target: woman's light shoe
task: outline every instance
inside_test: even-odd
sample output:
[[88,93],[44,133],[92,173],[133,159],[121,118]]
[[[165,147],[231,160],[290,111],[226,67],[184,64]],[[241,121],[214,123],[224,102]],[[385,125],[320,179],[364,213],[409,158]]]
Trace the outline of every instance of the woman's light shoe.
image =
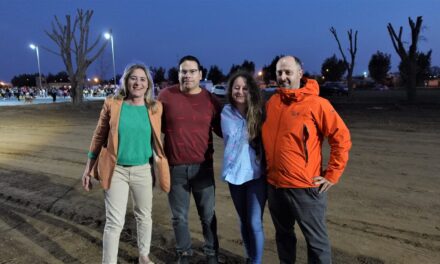
[[139,259],[139,264],[154,264],[154,262],[150,260],[148,256],[140,256]]

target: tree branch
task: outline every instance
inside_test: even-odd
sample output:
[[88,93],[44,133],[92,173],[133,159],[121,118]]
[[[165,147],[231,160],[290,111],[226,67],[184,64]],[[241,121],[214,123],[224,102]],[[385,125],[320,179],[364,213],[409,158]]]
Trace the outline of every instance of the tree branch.
[[399,35],[397,35],[391,23],[388,23],[388,24],[387,28],[392,41],[393,46],[396,51],[403,61],[407,56],[406,50],[404,48],[403,43],[401,39],[403,30],[401,26],[399,30]]
[[90,59],[90,63],[91,63],[97,59],[102,53],[105,49],[106,47],[108,42],[105,42],[101,47],[99,51]]
[[91,18],[93,14],[93,12],[92,10],[88,10],[86,13],[86,21],[85,25],[86,25],[84,30],[85,32],[85,37],[84,44],[85,42],[84,51],[86,55],[88,52],[89,36],[89,29],[90,31],[89,25]]
[[337,41],[338,47],[342,57],[343,57],[344,64],[345,64],[347,69],[349,68],[348,65],[348,63],[345,55],[342,49],[339,39],[337,35],[336,29],[333,26],[332,28],[331,26],[330,31],[333,35],[336,41]]
[[349,51],[350,53],[351,61],[349,69],[350,72],[353,72],[354,67],[355,63],[355,58],[357,51],[357,36],[358,32],[356,29],[354,39],[354,44],[353,41],[353,30],[351,29],[347,32],[348,34],[350,45]]
[[422,23],[422,17],[420,16],[416,18],[416,23],[410,18],[409,17],[409,22],[411,30],[412,40],[412,44],[410,45],[409,52],[409,56],[414,56],[417,51],[417,46]]
[[50,49],[44,46],[39,46],[39,47],[48,52],[61,57],[61,54]]

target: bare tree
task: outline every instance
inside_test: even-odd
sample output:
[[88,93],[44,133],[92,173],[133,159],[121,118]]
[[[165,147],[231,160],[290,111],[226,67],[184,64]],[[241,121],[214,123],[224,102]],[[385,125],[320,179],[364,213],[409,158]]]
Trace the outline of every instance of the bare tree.
[[80,104],[83,100],[83,91],[86,75],[87,68],[97,59],[104,50],[108,42],[105,42],[93,56],[92,54],[96,48],[97,49],[101,39],[99,35],[90,46],[89,39],[90,21],[93,14],[93,10],[86,10],[78,9],[75,17],[73,23],[70,15],[66,15],[65,24],[62,24],[56,14],[54,17],[55,21],[52,24],[52,32],[45,31],[48,36],[52,39],[59,48],[59,52],[55,52],[46,48],[49,51],[61,57],[69,75],[71,86],[71,95],[73,104]]
[[422,16],[418,16],[415,23],[410,17],[408,18],[411,31],[411,44],[407,52],[404,46],[404,42],[402,39],[402,32],[403,30],[402,25],[399,29],[399,33],[398,36],[390,22],[387,27],[393,46],[396,51],[400,57],[403,65],[406,67],[407,76],[407,80],[405,84],[407,92],[407,98],[409,102],[413,103],[416,99],[416,87],[417,65],[417,59],[418,55],[417,50],[417,46],[421,29],[422,23]]
[[350,54],[350,63],[348,62],[344,52],[343,51],[335,28],[331,26],[330,31],[334,37],[337,42],[339,50],[343,59],[343,61],[347,71],[347,83],[349,91],[349,95],[351,95],[353,87],[353,82],[352,77],[355,64],[355,60],[357,51],[357,37],[358,31],[356,30],[353,37],[353,30],[351,29],[347,31],[349,41],[349,45],[350,45],[348,50]]

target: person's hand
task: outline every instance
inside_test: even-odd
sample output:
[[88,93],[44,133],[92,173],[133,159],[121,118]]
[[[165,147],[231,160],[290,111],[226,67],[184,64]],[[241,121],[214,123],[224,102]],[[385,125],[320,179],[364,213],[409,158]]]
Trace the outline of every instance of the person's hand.
[[313,178],[313,183],[316,185],[321,186],[319,190],[319,193],[322,193],[328,191],[334,184],[329,181],[325,178],[321,176],[317,176]]
[[82,179],[82,185],[85,191],[87,191],[91,190],[93,186],[92,184],[92,180],[90,176],[89,175],[87,167],[83,174]]

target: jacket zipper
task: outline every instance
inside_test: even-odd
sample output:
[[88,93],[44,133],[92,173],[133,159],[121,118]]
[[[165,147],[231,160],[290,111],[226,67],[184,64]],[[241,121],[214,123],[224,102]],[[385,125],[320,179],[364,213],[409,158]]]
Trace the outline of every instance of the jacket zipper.
[[303,128],[303,146],[304,154],[306,163],[306,167],[308,163],[308,152],[307,143],[309,136],[309,134],[307,126],[304,123]]
[[[282,118],[282,117],[280,114],[279,117],[277,127],[275,138],[275,140],[273,155],[273,160],[274,162],[272,163],[276,164],[275,159],[276,155],[277,151],[276,153],[276,148],[278,144],[277,142],[279,133],[280,122]],[[283,113],[283,111],[280,112]],[[282,106],[282,101],[281,104]]]

